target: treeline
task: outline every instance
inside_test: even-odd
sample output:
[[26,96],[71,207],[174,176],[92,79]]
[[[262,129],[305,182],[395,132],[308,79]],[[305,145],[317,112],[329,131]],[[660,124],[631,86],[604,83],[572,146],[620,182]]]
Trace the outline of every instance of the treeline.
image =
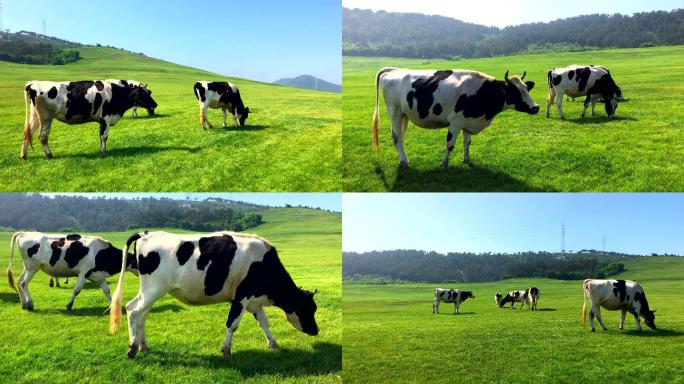
[[75,196],[62,196],[50,197],[38,194],[2,193],[0,197],[0,227],[9,230],[32,230],[50,232],[69,232],[88,231],[95,232],[124,231],[129,229],[170,227],[198,231],[210,231],[225,230],[242,231],[263,224],[262,215],[258,212],[266,207],[258,205],[214,198],[200,201],[177,200],[165,198],[145,198],[133,199],[115,198],[111,199],[102,197],[90,198]]
[[587,250],[576,253],[527,252],[515,253],[451,253],[445,254],[415,250],[395,250],[361,253],[343,252],[343,276],[345,280],[360,281],[403,281],[440,283],[445,282],[471,282],[494,281],[511,278],[538,277],[567,280],[591,278],[604,278],[624,271],[624,259],[638,256],[607,252]]
[[559,50],[572,51],[605,48],[626,48],[684,44],[684,9],[638,13],[631,16],[598,14],[559,19],[548,23],[533,23],[501,28],[478,25],[440,16],[432,16],[414,13],[400,13],[343,8],[343,54],[354,56],[377,56],[419,58],[442,58],[451,59],[495,56],[526,52],[554,51]]
[[18,33],[0,33],[0,60],[26,64],[43,64],[62,65],[78,61],[80,58],[80,54],[76,49],[66,47],[75,47],[80,45],[53,38],[36,34],[32,32],[23,31]]

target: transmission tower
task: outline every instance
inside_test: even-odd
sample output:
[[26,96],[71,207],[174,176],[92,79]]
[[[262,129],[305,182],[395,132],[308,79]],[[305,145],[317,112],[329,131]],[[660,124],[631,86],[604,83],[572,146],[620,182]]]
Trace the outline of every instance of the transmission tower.
[[42,21],[42,34],[46,36],[47,36],[46,31],[46,21],[44,18]]
[[565,239],[565,226],[563,222],[561,229],[562,241],[562,245],[561,252],[564,253],[565,253],[566,244]]
[[0,0],[0,32],[4,32],[4,29],[2,21],[2,0]]
[[605,235],[602,239],[602,243],[603,253],[607,252],[606,251],[606,242]]

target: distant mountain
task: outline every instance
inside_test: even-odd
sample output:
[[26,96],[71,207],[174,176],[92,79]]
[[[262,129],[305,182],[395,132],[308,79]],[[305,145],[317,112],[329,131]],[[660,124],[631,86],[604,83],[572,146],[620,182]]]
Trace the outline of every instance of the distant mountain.
[[294,78],[283,78],[273,82],[275,84],[287,86],[304,88],[313,90],[329,92],[341,93],[341,85],[336,84],[328,82],[310,75],[302,75]]

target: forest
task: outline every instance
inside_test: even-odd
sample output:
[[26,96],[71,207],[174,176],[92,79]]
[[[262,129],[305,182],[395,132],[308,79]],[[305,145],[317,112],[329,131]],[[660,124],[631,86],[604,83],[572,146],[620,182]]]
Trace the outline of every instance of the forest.
[[73,48],[80,46],[80,44],[75,43],[26,31],[21,31],[17,33],[0,32],[0,60],[24,64],[43,64],[62,65],[74,62],[80,60],[80,53]]
[[188,200],[178,200],[167,198],[117,198],[69,196],[59,196],[51,197],[39,194],[3,193],[0,197],[0,230],[14,231],[19,230],[30,230],[50,232],[71,232],[86,231],[97,232],[122,231],[131,229],[171,227],[197,231],[208,231],[227,230],[240,231],[255,227],[263,223],[262,216],[259,211],[269,207],[217,198],[206,199],[202,201]]
[[496,281],[509,278],[540,277],[565,280],[572,280],[590,278],[604,278],[624,271],[624,260],[641,256],[610,252],[604,252],[590,249],[572,253],[534,252],[504,253],[442,253],[411,250],[376,251],[363,253],[343,252],[343,277],[345,281],[382,284],[401,282],[428,282],[432,283]]
[[636,13],[631,16],[616,14],[593,14],[555,20],[547,23],[532,23],[500,28],[473,24],[442,16],[431,16],[414,13],[401,13],[343,8],[343,54],[351,56],[372,56],[418,58],[441,58],[453,60],[461,58],[488,57],[520,53],[591,50],[602,48],[629,48],[684,44],[684,9]]

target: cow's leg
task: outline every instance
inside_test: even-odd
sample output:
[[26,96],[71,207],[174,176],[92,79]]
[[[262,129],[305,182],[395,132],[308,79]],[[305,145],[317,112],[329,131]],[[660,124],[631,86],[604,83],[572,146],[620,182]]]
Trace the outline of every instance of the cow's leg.
[[37,269],[35,270],[26,270],[22,273],[23,279],[21,277],[18,281],[20,289],[23,289],[24,295],[24,299],[25,303],[22,303],[22,308],[30,311],[34,309],[34,304],[29,289],[29,284],[32,279],[38,271]]
[[203,129],[214,128],[208,119],[207,116],[208,105],[206,104],[200,103],[200,118],[201,124]]
[[240,126],[239,124],[239,120],[238,119],[236,110],[235,109],[232,113],[233,117],[234,125],[236,128]]
[[465,130],[463,130],[463,134],[464,154],[464,163],[466,164],[470,164],[469,147],[470,147],[471,139],[471,134]]
[[591,332],[595,332],[595,325],[594,321],[595,313],[595,306],[592,304],[590,311],[590,322]]
[[86,281],[85,274],[80,274],[74,287],[72,295],[69,301],[66,306],[66,309],[70,311],[72,309],[73,303],[76,297],[80,292],[85,284]]
[[604,324],[602,320],[601,312],[599,306],[596,311],[596,317],[598,321],[601,326],[603,331],[607,331],[607,329]]
[[642,330],[642,328],[640,324],[640,318],[638,314],[638,313],[635,312],[633,315],[634,315],[635,320],[638,332]]
[[596,97],[598,95],[588,94],[585,99],[583,106],[583,109],[581,113],[581,118],[585,117],[586,110],[589,105],[590,104],[591,104],[592,110],[592,116],[595,116],[594,105],[595,105]]
[[244,306],[237,300],[232,302],[228,317],[228,319],[226,324],[227,328],[227,332],[225,341],[223,347],[221,351],[224,359],[230,358],[231,352],[232,336],[236,331],[238,327],[244,311]]
[[138,108],[134,106],[132,109],[131,116],[132,117],[138,117],[137,109]]
[[162,287],[155,287],[155,289],[145,290],[145,285],[141,284],[141,290],[144,294],[139,293],[136,298],[127,304],[127,311],[129,327],[129,338],[132,334],[132,340],[127,353],[128,358],[134,358],[139,350],[147,352],[148,350],[147,343],[145,337],[145,323],[146,317],[155,302],[166,294],[167,290],[159,289]]
[[459,312],[459,305],[458,303],[454,303],[454,314],[458,314]]
[[27,273],[25,268],[20,275],[18,281],[18,291],[22,308],[23,310],[24,308],[25,310],[27,301],[23,287],[22,282],[25,278],[26,273]]
[[109,128],[109,124],[105,121],[101,121],[100,124],[100,152],[102,156],[107,156],[107,151],[106,144],[108,136]]
[[433,303],[433,313],[435,313],[439,314],[439,309],[440,301],[436,300]]
[[134,328],[136,324],[132,323],[130,314],[133,310],[133,309],[137,307],[140,295],[139,293],[135,298],[130,301],[126,304],[126,308],[128,328],[129,336],[129,345],[133,344],[134,340],[135,332],[134,334],[135,329]]
[[224,128],[227,127],[227,110],[224,106],[224,108],[222,108],[223,118],[223,126]]
[[51,128],[52,119],[50,118],[43,117],[41,120],[39,138],[47,159],[52,159],[53,155],[49,147],[48,141]]
[[546,110],[546,117],[550,117],[550,113],[551,107],[556,97],[556,92],[555,88],[551,87],[549,89],[549,93],[547,97]]
[[624,324],[627,310],[623,309],[621,311],[620,323],[619,324],[619,329],[622,330],[624,329]]
[[563,93],[559,92],[556,95],[556,104],[561,121],[562,120],[564,120],[564,116],[562,111]]
[[[456,140],[460,131],[460,127],[458,127],[452,122],[448,128],[448,132],[446,138],[446,145],[445,154],[441,165],[444,170],[448,168],[449,159],[450,155],[454,148]],[[465,156],[466,151],[465,146],[465,136],[464,139],[464,162],[467,162]]]
[[277,348],[278,346],[270,331],[268,319],[262,306],[254,314],[255,319],[256,319],[263,331],[265,335],[267,340],[267,344],[269,348]]
[[138,351],[146,354],[149,353],[149,347],[147,343],[146,336],[146,321],[149,314],[151,310],[151,307],[144,312],[139,316],[137,328],[138,332]]
[[403,143],[405,130],[405,127],[408,123],[408,118],[402,112],[399,108],[391,108],[390,112],[390,116],[392,123],[392,130],[391,134],[393,142],[397,150],[401,166],[405,168],[409,166],[409,163],[404,150]]
[[111,298],[110,291],[107,280],[104,280],[99,284],[106,298],[108,304],[106,309],[104,310],[103,314],[107,314],[109,312],[111,303]]
[[591,100],[591,115],[594,116],[595,116],[595,107],[596,101],[598,97],[598,95],[594,95]]

